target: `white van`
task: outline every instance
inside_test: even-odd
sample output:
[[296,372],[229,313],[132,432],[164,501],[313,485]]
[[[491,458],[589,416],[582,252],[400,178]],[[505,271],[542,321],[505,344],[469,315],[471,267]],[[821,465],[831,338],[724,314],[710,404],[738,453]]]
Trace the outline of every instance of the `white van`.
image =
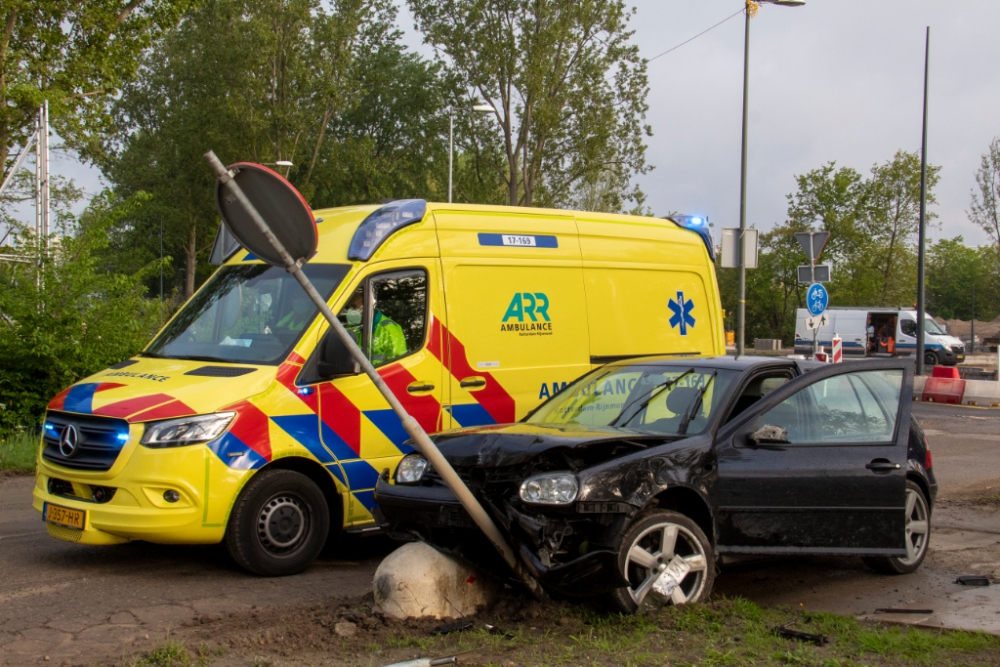
[[[828,308],[829,324],[818,330],[818,345],[830,348],[835,333],[841,337],[844,355],[885,356],[906,356],[914,354],[916,347],[916,311],[893,308]],[[924,363],[928,365],[943,365],[952,366],[965,361],[965,348],[961,340],[947,334],[929,315],[925,313]],[[807,310],[799,308],[797,312],[795,336],[795,353],[812,353],[813,331],[806,328],[806,320],[810,315]]]

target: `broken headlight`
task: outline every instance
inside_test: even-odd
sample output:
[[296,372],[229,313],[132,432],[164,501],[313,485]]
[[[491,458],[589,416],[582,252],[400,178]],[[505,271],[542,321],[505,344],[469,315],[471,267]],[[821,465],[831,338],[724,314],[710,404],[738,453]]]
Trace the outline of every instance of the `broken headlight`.
[[557,472],[537,475],[527,479],[520,486],[520,498],[525,502],[535,504],[565,505],[574,502],[578,493],[578,482],[573,474]]
[[420,481],[429,466],[428,461],[418,454],[412,454],[403,458],[398,465],[396,472],[396,482],[400,484],[414,484]]

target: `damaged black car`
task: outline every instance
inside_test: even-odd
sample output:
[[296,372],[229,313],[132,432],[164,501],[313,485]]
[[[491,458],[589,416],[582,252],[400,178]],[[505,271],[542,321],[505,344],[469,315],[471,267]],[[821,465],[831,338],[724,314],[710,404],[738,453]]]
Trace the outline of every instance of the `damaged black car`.
[[[694,360],[647,358],[606,365],[582,377],[515,424],[467,428],[434,435],[437,446],[494,519],[530,571],[549,592],[565,597],[600,598],[621,611],[633,612],[645,603],[676,604],[703,600],[710,594],[720,558],[733,554],[817,554],[860,555],[877,571],[902,574],[919,568],[929,545],[931,510],[937,488],[924,435],[911,415],[913,365],[901,360],[869,360],[830,365],[784,358],[723,357]],[[417,539],[499,574],[508,569],[425,458],[414,452],[401,461],[391,481],[386,470],[375,487],[376,517],[386,532],[400,539]]]

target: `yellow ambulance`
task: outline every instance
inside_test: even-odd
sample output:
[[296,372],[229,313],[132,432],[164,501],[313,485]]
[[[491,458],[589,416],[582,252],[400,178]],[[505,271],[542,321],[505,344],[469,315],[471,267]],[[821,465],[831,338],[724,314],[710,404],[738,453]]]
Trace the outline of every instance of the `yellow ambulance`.
[[[351,358],[292,276],[238,248],[141,353],[61,391],[48,405],[39,452],[34,502],[53,537],[82,544],[115,544],[133,540],[188,544],[225,543],[238,564],[257,574],[280,575],[301,571],[317,556],[330,532],[377,530],[371,513],[377,476],[411,450],[399,420]],[[428,432],[515,421],[577,377],[606,362],[645,355],[710,356],[726,353],[711,234],[699,218],[662,219],[609,214],[400,200],[381,206],[360,206],[316,211],[319,248],[304,269],[406,408]]]

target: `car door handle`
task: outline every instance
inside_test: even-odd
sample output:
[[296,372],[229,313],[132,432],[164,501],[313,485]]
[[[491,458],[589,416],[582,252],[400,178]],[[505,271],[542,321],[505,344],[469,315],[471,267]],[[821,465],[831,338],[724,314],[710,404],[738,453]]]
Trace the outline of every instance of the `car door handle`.
[[481,377],[470,377],[460,381],[460,388],[474,388],[485,387],[487,383],[485,379]]
[[407,386],[407,392],[412,393],[417,393],[430,391],[434,389],[436,385],[424,383],[423,384],[415,382]]
[[877,473],[882,472],[888,472],[901,469],[901,465],[897,463],[892,463],[886,459],[880,459],[875,459],[866,465],[865,467],[870,470]]

